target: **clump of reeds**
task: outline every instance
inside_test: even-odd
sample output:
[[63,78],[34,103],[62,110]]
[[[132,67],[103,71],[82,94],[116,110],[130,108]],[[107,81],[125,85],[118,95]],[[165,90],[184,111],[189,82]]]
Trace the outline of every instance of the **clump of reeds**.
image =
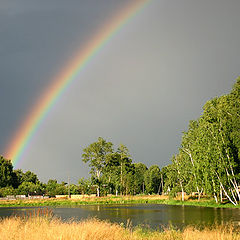
[[[236,240],[240,239],[240,234],[232,231],[232,228],[220,227],[209,229],[198,230],[195,228],[187,228],[182,231],[170,229],[166,229],[162,232],[158,231],[145,230],[141,228],[133,228],[129,222],[125,228],[121,225],[95,219],[90,219],[78,222],[76,221],[64,222],[59,219],[53,217],[48,210],[38,210],[25,217],[13,217],[2,219],[0,222],[0,240],[44,240],[139,240],[186,240]],[[48,213],[44,215],[44,211]]]
[[41,217],[49,219],[50,217],[50,220],[53,216],[53,211],[50,209],[46,207],[44,208],[37,208],[31,209],[24,214],[20,217],[27,219],[32,218],[43,218]]
[[63,222],[58,219],[49,220],[43,217],[36,217],[28,218],[28,220],[18,217],[13,217],[4,219],[0,223],[0,239],[2,240],[11,239],[18,240],[22,239],[27,240],[65,240],[75,240],[79,239],[84,240],[99,240],[130,239],[126,237],[128,235],[126,230],[118,225],[105,222],[101,222],[95,219],[79,222],[74,222],[74,221],[66,223]]

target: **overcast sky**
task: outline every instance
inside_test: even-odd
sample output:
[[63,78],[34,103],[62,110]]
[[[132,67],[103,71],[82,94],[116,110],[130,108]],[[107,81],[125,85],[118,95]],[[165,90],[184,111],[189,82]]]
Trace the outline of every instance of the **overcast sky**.
[[[114,143],[116,148],[120,142],[128,146],[134,162],[142,162],[149,166],[156,164],[162,167],[170,163],[171,156],[179,150],[182,132],[186,130],[189,120],[198,118],[201,114],[204,103],[213,97],[228,93],[240,72],[240,29],[240,0],[152,0],[143,11],[129,21],[93,59],[64,93],[42,124],[27,149],[19,167],[25,171],[30,170],[36,173],[43,182],[51,178],[66,182],[69,175],[72,182],[76,182],[81,177],[88,177],[89,167],[81,161],[82,149],[95,141],[100,136]],[[56,75],[67,66],[68,62],[78,49],[85,45],[94,35],[120,11],[127,7],[132,0],[10,0],[0,0],[0,150],[0,154],[4,155],[7,145],[24,120],[29,116],[35,103],[51,83]]]

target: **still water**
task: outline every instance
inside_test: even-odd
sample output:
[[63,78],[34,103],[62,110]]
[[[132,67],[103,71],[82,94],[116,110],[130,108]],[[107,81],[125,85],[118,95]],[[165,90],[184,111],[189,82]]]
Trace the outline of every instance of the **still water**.
[[[123,223],[125,225],[130,222],[133,227],[138,225],[158,229],[171,225],[176,228],[181,229],[186,226],[190,225],[203,227],[204,226],[208,226],[214,224],[222,224],[231,223],[236,226],[240,224],[240,209],[226,209],[202,207],[186,206],[175,206],[155,204],[137,204],[133,205],[99,205],[71,207],[64,207],[50,208],[55,216],[59,217],[64,221],[73,219],[78,220],[95,217],[102,220],[108,220],[112,222]],[[26,214],[37,209],[35,208],[17,207],[19,208],[0,208],[0,217],[5,217],[13,215],[21,215]]]

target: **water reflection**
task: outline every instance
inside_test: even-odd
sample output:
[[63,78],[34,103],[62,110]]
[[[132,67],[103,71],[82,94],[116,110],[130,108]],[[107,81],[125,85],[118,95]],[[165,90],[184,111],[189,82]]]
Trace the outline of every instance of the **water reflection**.
[[[112,222],[124,223],[126,225],[130,221],[133,226],[139,225],[159,229],[171,225],[176,228],[182,228],[189,225],[202,227],[211,225],[216,223],[221,224],[231,223],[238,224],[240,223],[240,209],[223,209],[202,207],[186,206],[175,206],[152,204],[140,204],[138,205],[99,205],[58,208],[52,208],[53,214],[59,217],[64,221],[71,219],[79,220],[89,218],[96,217],[102,220],[108,220]],[[37,208],[0,208],[0,217],[5,217],[13,214],[18,215],[32,211]]]

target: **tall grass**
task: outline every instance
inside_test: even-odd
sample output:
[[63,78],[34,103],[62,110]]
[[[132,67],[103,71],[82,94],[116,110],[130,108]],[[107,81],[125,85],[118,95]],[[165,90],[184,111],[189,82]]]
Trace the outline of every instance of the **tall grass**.
[[40,212],[35,213],[30,216],[5,218],[0,221],[0,240],[56,240],[139,240],[158,240],[156,239],[165,240],[205,240],[203,239],[212,240],[235,240],[240,239],[240,234],[232,231],[232,228],[222,227],[218,227],[214,229],[210,229],[198,230],[194,228],[186,228],[185,230],[181,231],[166,229],[162,232],[146,230],[139,228],[131,228],[130,224],[125,228],[120,225],[94,219],[90,219],[78,222],[74,221],[67,222],[63,222],[59,219],[54,218],[51,214],[43,214]]

